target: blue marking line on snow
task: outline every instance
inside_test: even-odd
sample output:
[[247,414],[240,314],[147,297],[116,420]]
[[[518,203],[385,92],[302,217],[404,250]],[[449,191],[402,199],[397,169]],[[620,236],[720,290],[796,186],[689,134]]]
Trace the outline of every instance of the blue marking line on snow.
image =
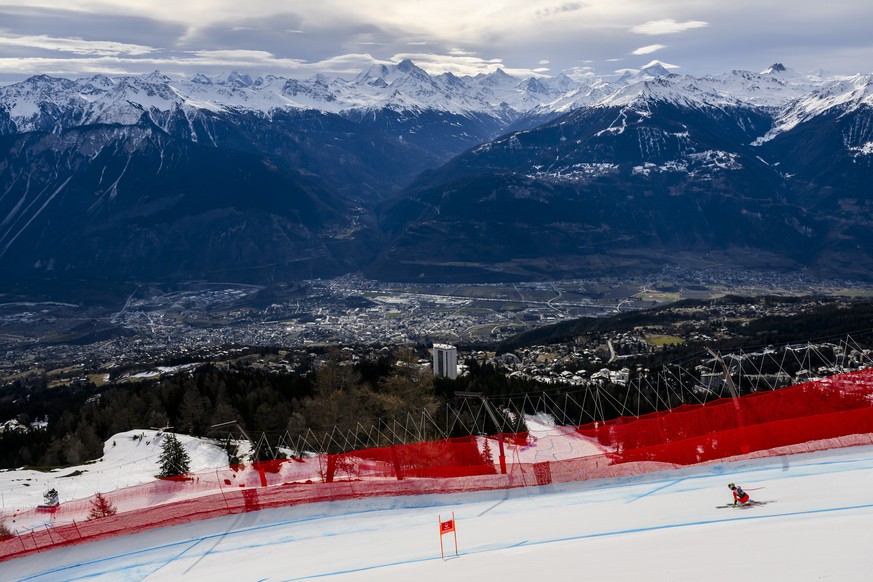
[[547,540],[538,541],[530,543],[531,546],[560,542],[603,537],[678,528],[746,520],[757,520],[790,517],[852,510],[873,508],[873,504],[858,505],[834,508],[828,508],[769,515],[752,515],[739,517],[676,523],[627,529],[610,532],[605,532]]
[[667,482],[660,486],[638,495],[632,496],[627,502],[627,504],[638,500],[658,492],[662,490],[670,487],[686,479],[682,478],[678,479],[671,480]]
[[[771,471],[779,471],[766,479],[769,481],[794,478],[817,473],[808,471],[817,467],[826,467],[830,469],[836,466],[842,466],[835,470],[846,471],[864,470],[873,468],[873,458],[869,457],[859,458],[855,457],[847,459],[818,461],[793,462],[791,466],[793,471],[806,469],[807,472],[795,473],[786,475],[782,473],[782,464],[750,466],[744,466],[728,471],[733,475],[741,475],[747,473],[755,473]],[[674,477],[649,481],[650,484],[661,483],[675,484],[679,481],[693,481],[710,479],[727,472],[722,465],[711,465],[712,472],[710,473],[688,475],[678,480]],[[610,484],[603,487],[608,489],[624,487],[630,485],[641,484],[639,477],[645,477],[645,474],[631,477],[619,477],[614,485]],[[771,457],[770,460],[776,460],[781,457]],[[694,468],[693,464],[685,468]]]
[[[149,554],[157,551],[166,550],[182,546],[187,546],[179,555],[186,553],[187,549],[205,541],[235,535],[243,534],[258,530],[264,530],[277,527],[314,520],[324,516],[298,519],[255,526],[229,532],[223,532],[179,541],[121,553],[91,560],[76,563],[44,571],[21,579],[22,582],[26,580],[34,580],[47,575],[72,570],[78,568],[135,556]],[[271,545],[270,542],[249,547],[255,547]],[[128,568],[121,568],[117,571],[120,571]],[[146,564],[137,564],[141,567]]]
[[162,560],[160,565],[151,572],[144,577],[144,579],[154,574],[160,570],[167,565],[177,560],[204,541],[201,537],[201,539],[197,539],[194,543],[183,549],[175,555],[165,560]]
[[[137,550],[97,559],[67,565],[38,573],[19,579],[20,582],[31,580],[37,580],[42,577],[100,563],[113,561],[122,558],[148,554],[158,550],[168,549],[180,546],[185,546],[181,551],[168,559],[164,558],[148,560],[140,563],[130,564],[121,567],[103,571],[98,574],[102,575],[112,572],[118,572],[160,564],[150,575],[159,570],[166,565],[176,560],[208,538],[196,538],[141,550]],[[98,575],[93,573],[76,577],[67,578],[68,581],[94,577]]]
[[128,557],[151,553],[156,551],[190,544],[193,540],[189,539],[174,543],[121,553],[105,557],[66,565],[37,573],[20,579],[21,582],[28,580],[35,580],[47,575],[54,574],[78,568],[102,563]]
[[[73,570],[84,567],[139,555],[145,555],[158,551],[184,546],[186,548],[180,552],[177,558],[188,552],[188,550],[204,541],[231,536],[243,535],[256,531],[260,531],[323,519],[346,517],[386,510],[379,508],[335,514],[326,513],[243,528],[229,532],[216,533],[151,547],[117,554],[105,557],[71,564],[43,571],[21,579],[21,582],[29,580],[37,580],[45,576]],[[104,572],[119,572],[160,562],[165,563],[163,559],[110,569]],[[264,547],[281,543],[272,541],[238,547],[235,549]],[[431,504],[415,504],[413,508],[425,508],[435,506]],[[87,578],[92,576],[88,575],[79,578]],[[340,535],[335,533],[322,535]],[[392,507],[387,510],[399,509]],[[77,579],[72,577],[68,580]]]
[[[377,570],[388,567],[413,564],[436,561],[443,561],[441,557],[437,556],[410,560],[367,566],[362,567],[310,575],[294,578],[283,579],[282,582],[290,582],[315,579],[345,574]],[[450,557],[454,559],[458,559],[454,556]],[[448,561],[448,557],[445,561]]]
[[[740,520],[767,519],[863,509],[873,508],[873,504],[865,504],[852,506],[811,510],[780,514],[748,516],[736,518],[730,518],[677,523],[590,534],[536,541],[530,541],[526,540],[505,546],[461,552],[460,557],[467,555],[484,554],[519,547],[544,545],[549,544],[580,540],[624,535],[629,534],[721,523]],[[294,578],[284,579],[283,582],[295,582],[364,571],[368,571],[400,565],[404,565],[430,561],[440,558],[424,558],[422,559],[412,560],[374,565],[355,569],[341,570]]]

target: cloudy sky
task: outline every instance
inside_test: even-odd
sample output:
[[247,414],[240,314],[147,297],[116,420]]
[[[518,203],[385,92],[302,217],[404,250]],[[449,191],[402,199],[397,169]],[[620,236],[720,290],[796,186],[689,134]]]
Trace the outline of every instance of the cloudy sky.
[[232,71],[306,78],[318,73],[350,77],[375,62],[394,63],[408,57],[431,73],[475,74],[501,68],[513,74],[609,75],[624,69],[638,69],[654,59],[676,67],[677,72],[699,75],[737,69],[760,71],[776,61],[802,72],[822,69],[838,73],[873,72],[873,2],[865,0],[537,0],[70,0],[0,1],[0,83],[10,83],[39,73],[72,78],[98,73],[135,74],[158,70],[170,76],[190,77],[199,72],[209,75]]

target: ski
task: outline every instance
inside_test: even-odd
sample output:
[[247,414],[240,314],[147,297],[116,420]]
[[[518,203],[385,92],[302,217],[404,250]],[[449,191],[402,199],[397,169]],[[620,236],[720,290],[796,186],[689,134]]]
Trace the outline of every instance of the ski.
[[723,508],[746,509],[752,507],[765,505],[771,503],[775,503],[777,500],[770,500],[766,501],[751,501],[746,504],[740,504],[734,505],[733,503],[722,505],[715,506],[719,509]]

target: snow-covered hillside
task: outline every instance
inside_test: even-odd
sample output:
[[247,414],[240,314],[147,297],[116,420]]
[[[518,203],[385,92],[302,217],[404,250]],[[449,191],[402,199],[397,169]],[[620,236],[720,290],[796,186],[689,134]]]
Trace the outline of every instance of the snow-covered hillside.
[[797,97],[784,107],[777,116],[774,128],[764,136],[755,142],[756,144],[763,143],[791,130],[801,124],[829,112],[835,112],[842,117],[863,108],[869,111],[873,110],[873,74],[863,75],[858,74],[848,79],[836,81],[826,84],[807,94]]
[[[159,460],[162,449],[163,435],[162,431],[147,429],[129,431],[117,434],[105,443],[103,457],[82,465],[47,471],[25,470],[0,470],[0,492],[3,502],[3,514],[9,517],[13,512],[33,508],[42,503],[44,492],[53,488],[58,491],[60,503],[89,498],[98,492],[103,493],[154,481],[160,471]],[[228,466],[228,457],[224,449],[208,441],[184,435],[176,435],[191,458],[190,471],[194,473],[214,468]]]

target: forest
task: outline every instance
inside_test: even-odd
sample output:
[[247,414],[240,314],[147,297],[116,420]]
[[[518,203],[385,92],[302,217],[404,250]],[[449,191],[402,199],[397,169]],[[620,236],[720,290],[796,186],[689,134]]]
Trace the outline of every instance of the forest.
[[335,349],[313,360],[312,368],[299,373],[275,374],[246,365],[205,365],[191,371],[155,380],[98,387],[88,383],[61,389],[48,387],[43,380],[18,381],[4,388],[0,403],[0,418],[15,419],[22,425],[45,420],[43,429],[23,431],[9,430],[0,433],[0,468],[69,466],[101,457],[104,442],[115,434],[133,429],[171,427],[174,432],[220,439],[228,433],[214,430],[212,426],[235,421],[251,435],[267,437],[274,444],[280,435],[347,430],[427,412],[435,416],[456,391],[473,390],[491,394],[537,390],[536,384],[507,378],[492,367],[472,364],[470,375],[454,380],[434,377],[429,366],[418,365],[421,354],[410,348],[399,348],[390,353],[352,363]]

